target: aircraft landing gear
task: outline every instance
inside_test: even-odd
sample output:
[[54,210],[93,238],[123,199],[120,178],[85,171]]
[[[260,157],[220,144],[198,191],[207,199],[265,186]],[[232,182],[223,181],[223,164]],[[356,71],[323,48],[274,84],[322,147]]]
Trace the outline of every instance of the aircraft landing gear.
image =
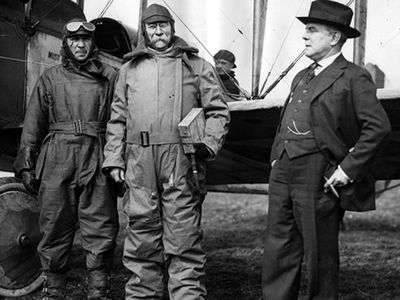
[[16,297],[26,295],[32,292],[41,286],[43,281],[39,256],[37,253],[36,248],[41,238],[39,227],[39,206],[36,197],[26,191],[22,183],[17,179],[13,177],[0,178],[0,296]]

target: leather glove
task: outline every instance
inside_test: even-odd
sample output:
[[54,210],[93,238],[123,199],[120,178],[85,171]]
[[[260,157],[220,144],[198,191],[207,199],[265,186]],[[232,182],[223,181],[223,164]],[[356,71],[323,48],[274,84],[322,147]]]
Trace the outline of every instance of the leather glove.
[[115,183],[116,191],[118,197],[123,197],[125,193],[126,189],[125,182],[125,172],[123,169],[116,167],[112,167],[114,168],[107,169],[108,175],[113,179]]
[[122,182],[122,184],[125,180],[125,171],[122,169],[117,167],[113,167],[106,170],[106,171],[111,178],[116,182]]
[[21,172],[21,176],[22,182],[26,190],[30,193],[37,195],[38,193],[39,185],[39,181],[36,179],[35,172],[34,170],[25,170]]
[[124,197],[126,189],[125,183],[123,182],[117,182],[115,183],[116,187],[116,192],[118,197]]
[[196,143],[194,144],[195,150],[195,154],[196,158],[201,159],[199,160],[203,160],[210,159],[212,156],[212,154],[206,145],[202,143]]

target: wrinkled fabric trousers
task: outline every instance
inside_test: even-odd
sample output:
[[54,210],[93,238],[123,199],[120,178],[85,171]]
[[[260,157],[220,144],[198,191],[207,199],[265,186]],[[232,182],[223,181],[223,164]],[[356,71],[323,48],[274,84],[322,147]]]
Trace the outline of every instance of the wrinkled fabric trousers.
[[[167,144],[144,147],[137,145],[127,145],[127,155],[126,182],[129,188],[129,198],[124,206],[128,217],[127,235],[125,239],[123,261],[126,268],[131,272],[131,276],[126,285],[126,299],[163,299],[165,283],[167,284],[170,300],[198,300],[205,299],[206,293],[204,280],[205,274],[204,268],[206,257],[201,245],[202,238],[201,221],[201,205],[204,198],[193,186],[190,174],[190,161],[184,154],[180,144]],[[201,168],[199,177],[204,181],[205,170]]]
[[326,172],[330,168],[324,156],[320,152],[296,158],[290,160],[285,152],[277,161],[271,171],[269,186],[269,202],[268,219],[263,259],[262,287],[264,300],[293,300],[298,298],[302,262],[304,257],[307,276],[307,299],[338,299],[338,284],[339,264],[338,235],[340,216],[339,200],[330,192],[325,193],[323,189],[324,176],[330,177]]
[[76,140],[67,142],[63,145],[57,142],[49,148],[41,179],[41,183],[38,198],[41,207],[39,225],[43,236],[38,246],[42,267],[45,271],[62,272],[68,269],[75,234],[78,223],[81,233],[82,246],[86,253],[86,264],[88,270],[105,269],[110,270],[119,227],[116,196],[110,180],[103,175],[97,166],[99,162],[96,153],[96,148],[88,137],[81,137]]

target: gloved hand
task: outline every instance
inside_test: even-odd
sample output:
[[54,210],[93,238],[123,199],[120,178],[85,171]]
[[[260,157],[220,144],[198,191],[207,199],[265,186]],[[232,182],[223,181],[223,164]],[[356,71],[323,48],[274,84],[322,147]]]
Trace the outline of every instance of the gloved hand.
[[108,174],[114,181],[118,183],[119,182],[124,182],[125,180],[125,171],[122,169],[117,167],[113,167],[109,169],[107,169]]
[[114,180],[117,194],[118,197],[123,197],[125,193],[126,189],[125,182],[125,172],[123,169],[116,167],[112,168],[106,171],[108,171],[108,175]]
[[118,197],[124,197],[126,190],[125,182],[115,182],[116,186],[116,192]]
[[22,182],[24,186],[28,192],[37,195],[38,193],[39,185],[39,181],[36,179],[35,172],[34,170],[25,170],[21,172],[21,176]]
[[194,146],[196,150],[195,149],[195,154],[196,158],[203,160],[210,159],[212,156],[212,154],[206,145],[202,143],[195,143]]

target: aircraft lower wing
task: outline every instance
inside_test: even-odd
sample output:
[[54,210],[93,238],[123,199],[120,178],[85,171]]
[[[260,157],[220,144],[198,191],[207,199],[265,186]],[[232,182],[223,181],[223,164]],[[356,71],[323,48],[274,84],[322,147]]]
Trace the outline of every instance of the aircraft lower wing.
[[[280,108],[282,101],[274,100],[255,100],[253,101],[242,101],[229,103],[231,111],[231,124],[230,131],[227,137],[225,145],[215,161],[209,163],[207,183],[209,185],[245,184],[268,183],[269,171],[268,163],[272,143],[279,120]],[[381,150],[373,165],[372,171],[374,176],[377,180],[396,179],[400,179],[400,90],[388,90],[382,89],[378,91],[378,97],[381,101],[389,117],[391,123],[392,129],[387,141]]]

